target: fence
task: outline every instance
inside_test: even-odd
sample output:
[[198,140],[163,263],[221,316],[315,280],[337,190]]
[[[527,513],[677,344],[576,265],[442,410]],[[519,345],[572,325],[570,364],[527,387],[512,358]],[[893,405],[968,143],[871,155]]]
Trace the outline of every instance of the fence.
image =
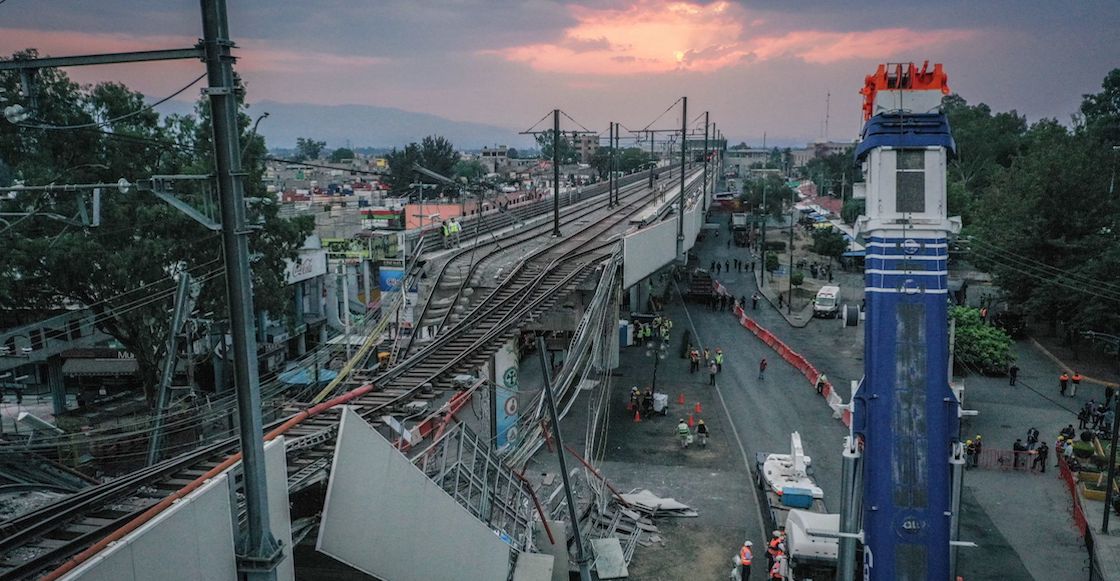
[[1088,524],[1083,508],[1078,490],[1076,479],[1063,457],[1058,460],[1059,475],[1071,495],[1071,514],[1076,528],[1085,545],[1087,552],[1087,563],[1086,567],[1089,581],[1103,581],[1105,578],[1095,558],[1094,533]]
[[1018,451],[1002,449],[991,449],[983,448],[972,465],[974,468],[995,469],[1006,471],[1017,471],[1025,473],[1035,473],[1040,474],[1045,472],[1047,468],[1055,468],[1054,464],[1048,466],[1044,464],[1055,462],[1054,455],[1048,455],[1046,461],[1042,462],[1035,451]]

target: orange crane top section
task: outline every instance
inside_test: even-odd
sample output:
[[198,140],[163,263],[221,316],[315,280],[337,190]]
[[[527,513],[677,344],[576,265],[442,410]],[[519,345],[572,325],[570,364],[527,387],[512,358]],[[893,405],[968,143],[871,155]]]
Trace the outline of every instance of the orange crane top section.
[[932,70],[929,69],[929,62],[925,61],[920,69],[913,63],[896,63],[880,64],[875,73],[865,77],[865,86],[859,91],[864,97],[863,110],[865,122],[873,116],[875,97],[879,90],[940,90],[942,94],[950,94],[946,73],[943,69],[942,64],[934,64]]

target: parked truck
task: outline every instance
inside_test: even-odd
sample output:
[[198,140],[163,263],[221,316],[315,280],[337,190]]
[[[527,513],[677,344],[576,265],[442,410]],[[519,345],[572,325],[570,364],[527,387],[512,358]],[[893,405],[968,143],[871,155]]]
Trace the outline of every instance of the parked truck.
[[827,513],[822,491],[815,483],[811,474],[811,458],[804,453],[799,433],[792,432],[790,454],[760,452],[756,454],[756,485],[763,493],[763,501],[770,530],[784,530],[787,560],[782,572],[784,581],[831,581],[835,579],[838,548],[839,515]]
[[737,247],[746,247],[749,243],[749,224],[748,226],[749,215],[745,213],[733,213],[731,217],[731,226],[734,242]]

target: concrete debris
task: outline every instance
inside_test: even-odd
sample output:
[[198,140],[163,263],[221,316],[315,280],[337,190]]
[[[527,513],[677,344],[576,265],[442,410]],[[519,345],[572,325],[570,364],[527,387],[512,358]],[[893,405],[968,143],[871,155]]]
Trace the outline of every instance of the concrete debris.
[[651,517],[698,517],[698,513],[690,507],[671,498],[660,498],[648,490],[644,489],[639,491],[620,495],[635,510],[639,511]]

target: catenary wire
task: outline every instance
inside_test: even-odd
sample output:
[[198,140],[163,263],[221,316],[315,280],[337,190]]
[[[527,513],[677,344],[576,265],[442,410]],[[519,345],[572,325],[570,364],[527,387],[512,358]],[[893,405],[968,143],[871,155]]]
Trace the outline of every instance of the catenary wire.
[[204,73],[199,76],[184,86],[173,93],[151,104],[126,114],[103,121],[76,125],[60,126],[43,123],[26,124],[22,123],[18,126],[25,127],[30,127],[48,130],[73,130],[95,128],[101,128],[152,110],[153,109],[177,96],[193,86],[206,77],[208,73]]

